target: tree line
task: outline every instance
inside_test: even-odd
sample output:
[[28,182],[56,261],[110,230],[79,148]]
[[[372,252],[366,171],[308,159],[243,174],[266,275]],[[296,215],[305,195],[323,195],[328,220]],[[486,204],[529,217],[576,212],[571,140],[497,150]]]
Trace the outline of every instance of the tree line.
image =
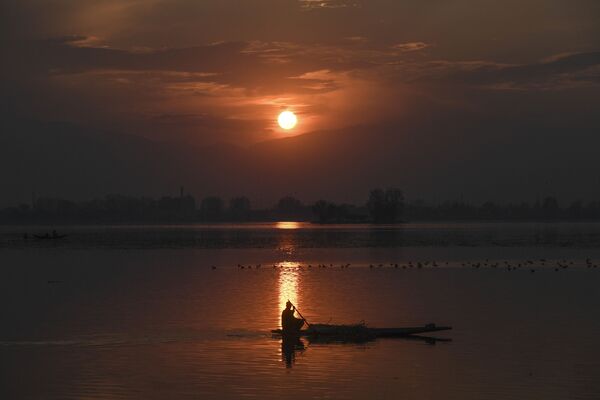
[[198,201],[192,195],[182,193],[178,196],[164,196],[158,199],[120,195],[111,195],[87,201],[72,201],[63,199],[42,197],[34,199],[31,204],[25,204],[0,210],[0,223],[7,224],[65,223],[176,223],[278,221],[284,220],[309,221],[325,224],[330,223],[392,223],[412,221],[506,220],[511,221],[546,220],[600,220],[600,201],[586,202],[576,201],[562,207],[556,198],[549,197],[530,203],[526,202],[503,204],[488,202],[478,205],[456,200],[433,205],[422,200],[406,201],[403,193],[399,188],[372,189],[363,204],[347,204],[321,200],[307,204],[292,196],[283,197],[271,207],[255,208],[247,196],[237,196],[226,200],[218,196],[207,196]]

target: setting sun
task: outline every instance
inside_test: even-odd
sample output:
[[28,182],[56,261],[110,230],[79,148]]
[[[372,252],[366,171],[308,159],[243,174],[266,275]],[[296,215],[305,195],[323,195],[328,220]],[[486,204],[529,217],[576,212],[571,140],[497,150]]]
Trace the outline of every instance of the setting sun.
[[284,129],[289,130],[295,127],[297,123],[297,118],[295,114],[293,112],[289,111],[284,111],[279,114],[278,119],[279,126]]

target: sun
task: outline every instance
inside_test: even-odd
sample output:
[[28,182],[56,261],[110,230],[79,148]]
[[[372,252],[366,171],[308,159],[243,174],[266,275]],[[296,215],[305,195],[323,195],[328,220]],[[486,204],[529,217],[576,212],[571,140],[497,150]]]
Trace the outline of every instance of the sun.
[[278,123],[280,127],[286,130],[289,130],[295,127],[298,121],[296,116],[293,112],[289,111],[284,111],[279,114],[278,119]]

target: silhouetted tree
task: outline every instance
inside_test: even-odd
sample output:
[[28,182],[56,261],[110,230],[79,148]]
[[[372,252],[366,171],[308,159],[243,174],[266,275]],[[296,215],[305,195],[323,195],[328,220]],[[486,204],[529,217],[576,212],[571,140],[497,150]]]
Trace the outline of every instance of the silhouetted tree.
[[276,206],[276,211],[279,216],[285,218],[295,218],[301,216],[304,212],[304,207],[301,201],[291,196],[288,196],[281,198]]
[[222,219],[223,209],[223,201],[220,197],[214,196],[210,196],[203,199],[201,203],[200,209],[200,213],[203,220],[210,221],[216,221]]
[[558,217],[559,209],[559,207],[557,199],[553,197],[546,197],[543,201],[542,206],[543,212],[543,216],[546,218],[554,218]]
[[583,214],[583,202],[580,200],[578,200],[573,202],[570,206],[568,210],[569,217],[577,219],[577,218],[581,218]]
[[330,214],[329,216],[330,203],[329,203],[324,200],[318,200],[312,207],[313,213],[316,215],[318,220],[322,223],[329,222]]
[[332,223],[365,222],[367,221],[366,210],[349,204],[337,204],[323,200],[319,200],[312,206],[312,210],[316,217],[319,223]]
[[317,218],[320,223],[324,223],[331,222],[336,216],[336,205],[332,203],[322,200],[318,200],[312,207],[313,212],[317,217]]
[[385,191],[381,189],[375,189],[371,191],[367,205],[370,215],[374,223],[392,223],[396,222],[403,212],[404,204],[404,197],[401,190],[394,188],[390,188]]
[[31,206],[27,204],[0,209],[0,224],[41,223],[111,223],[193,221],[201,219],[208,221],[224,220],[225,218],[267,220],[279,218],[309,219],[311,209],[315,218],[322,223],[367,222],[395,222],[402,216],[412,220],[516,220],[557,219],[600,220],[600,201],[587,202],[577,201],[562,209],[555,197],[543,198],[532,204],[526,202],[503,205],[488,202],[478,206],[459,201],[447,201],[434,206],[419,199],[409,203],[404,211],[403,194],[398,189],[376,190],[371,192],[368,204],[359,207],[347,204],[338,204],[322,200],[315,203],[311,208],[303,206],[300,201],[290,196],[283,198],[271,209],[252,210],[248,199],[242,196],[231,199],[227,215],[225,215],[223,201],[217,197],[208,197],[201,202],[199,212],[193,197],[182,193],[177,197],[166,196],[157,200],[146,197],[135,197],[115,194],[86,201],[75,202],[56,198],[36,197]]
[[494,218],[497,214],[498,213],[498,209],[494,203],[490,201],[486,201],[481,207],[480,212],[480,216],[486,219]]
[[251,209],[251,205],[250,201],[247,197],[243,196],[238,196],[240,197],[235,197],[230,200],[229,207],[229,211],[232,219],[237,220],[245,220],[249,218],[250,213]]

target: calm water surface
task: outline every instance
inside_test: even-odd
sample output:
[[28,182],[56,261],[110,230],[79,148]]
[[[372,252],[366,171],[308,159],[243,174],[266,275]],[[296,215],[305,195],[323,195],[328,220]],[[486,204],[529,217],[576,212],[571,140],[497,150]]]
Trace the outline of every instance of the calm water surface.
[[[22,231],[34,232],[31,227],[5,227],[0,230],[0,273],[0,399],[65,399],[292,398],[357,399],[361,398],[454,399],[596,399],[600,397],[600,318],[600,250],[595,246],[600,230],[597,224],[515,224],[433,225],[372,228],[368,226],[319,227],[282,225],[192,227],[63,227],[58,230],[69,233],[68,241],[22,241]],[[312,343],[308,341],[285,346],[268,331],[279,326],[280,311],[287,299],[294,301],[309,321],[340,323],[364,322],[376,327],[403,327],[431,322],[454,326],[453,330],[437,334],[441,341],[385,339],[364,343]]]

